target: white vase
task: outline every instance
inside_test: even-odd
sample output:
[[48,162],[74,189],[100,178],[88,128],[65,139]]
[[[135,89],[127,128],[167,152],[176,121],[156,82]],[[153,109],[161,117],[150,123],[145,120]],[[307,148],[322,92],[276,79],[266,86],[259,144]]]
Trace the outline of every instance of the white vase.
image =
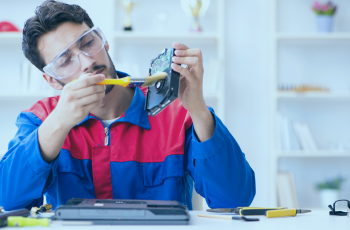
[[333,28],[333,16],[327,15],[318,15],[317,18],[317,31],[323,33],[327,33],[332,32]]
[[338,201],[339,194],[339,190],[333,189],[322,189],[319,191],[320,195],[322,208],[327,208],[329,204],[330,205],[334,205],[333,204],[337,199]]

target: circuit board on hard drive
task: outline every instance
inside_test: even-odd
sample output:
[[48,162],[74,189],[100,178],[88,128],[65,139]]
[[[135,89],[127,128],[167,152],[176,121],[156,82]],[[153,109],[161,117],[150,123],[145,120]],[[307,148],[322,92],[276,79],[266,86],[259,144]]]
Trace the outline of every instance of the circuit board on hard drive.
[[167,72],[167,78],[158,81],[153,85],[149,87],[147,93],[145,109],[149,115],[154,116],[163,110],[172,102],[178,97],[178,94],[180,82],[180,74],[172,70],[171,65],[172,61],[172,57],[176,55],[174,53],[175,49],[172,48],[168,49],[164,49],[156,58],[152,60],[149,70],[149,74],[152,75],[158,72]]
[[160,54],[160,56],[153,61],[150,68],[150,75],[152,75],[158,72],[163,72],[169,68],[170,68],[171,60],[172,56],[171,55],[171,51],[167,49],[165,49],[164,53]]

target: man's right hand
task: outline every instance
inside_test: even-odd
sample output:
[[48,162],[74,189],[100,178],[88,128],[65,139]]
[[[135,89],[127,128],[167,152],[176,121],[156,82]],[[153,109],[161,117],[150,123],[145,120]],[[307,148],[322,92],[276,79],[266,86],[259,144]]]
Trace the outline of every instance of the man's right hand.
[[87,74],[81,76],[78,81],[68,83],[64,87],[58,103],[56,107],[39,128],[38,133],[39,145],[43,159],[47,162],[53,161],[58,155],[68,134],[72,128],[83,120],[87,116],[89,112],[100,104],[105,95],[105,85],[95,85],[105,79],[104,75],[101,74],[97,75]]
[[105,85],[95,85],[104,80],[105,76],[102,74],[95,75],[89,74],[85,74],[80,77],[79,80],[66,84],[63,89],[58,104],[53,112],[59,123],[64,127],[69,129],[73,128],[76,124],[80,123],[89,113],[93,109],[98,106],[103,99],[105,95]]

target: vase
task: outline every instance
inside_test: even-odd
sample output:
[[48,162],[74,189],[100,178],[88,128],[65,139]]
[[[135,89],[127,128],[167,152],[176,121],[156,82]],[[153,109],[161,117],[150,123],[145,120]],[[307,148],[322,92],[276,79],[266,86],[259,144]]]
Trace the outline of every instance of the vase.
[[317,31],[323,33],[327,33],[332,32],[333,28],[333,16],[325,15],[318,15],[317,18]]
[[322,208],[327,208],[329,204],[330,205],[334,205],[333,204],[337,199],[338,201],[339,194],[339,190],[335,189],[324,189],[320,190],[320,195]]

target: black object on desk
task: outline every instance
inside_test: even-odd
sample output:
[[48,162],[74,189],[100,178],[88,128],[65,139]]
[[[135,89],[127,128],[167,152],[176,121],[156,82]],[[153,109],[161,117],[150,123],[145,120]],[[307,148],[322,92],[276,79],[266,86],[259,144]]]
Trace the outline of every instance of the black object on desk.
[[94,223],[92,224],[106,225],[104,224],[113,225],[159,225],[157,224],[166,225],[186,225],[189,221],[189,214],[186,206],[177,201],[149,200],[131,200],[109,199],[89,199],[73,198],[68,201],[66,205],[59,206],[55,211],[54,219],[65,221],[89,221]]
[[[331,215],[346,216],[350,217],[349,216],[350,205],[350,201],[345,199],[340,199],[342,200],[338,200],[334,202],[333,206],[329,205],[328,207],[332,210],[328,213]],[[347,212],[340,211],[336,211],[335,208],[336,203],[340,201],[344,201],[347,202],[347,206],[348,210]]]

